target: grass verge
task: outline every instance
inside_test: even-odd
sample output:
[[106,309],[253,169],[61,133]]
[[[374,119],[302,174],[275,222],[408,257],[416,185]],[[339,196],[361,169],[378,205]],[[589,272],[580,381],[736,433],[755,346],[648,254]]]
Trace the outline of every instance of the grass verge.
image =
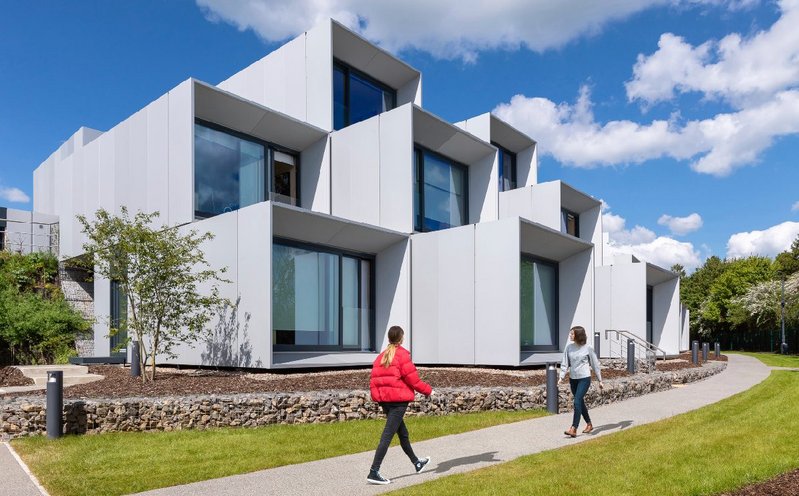
[[799,467],[799,447],[794,434],[799,426],[799,372],[774,371],[767,380],[749,390],[709,406],[665,420],[565,448],[540,453],[477,471],[447,477],[392,493],[406,495],[549,495],[553,494],[584,495],[711,495],[767,479]]
[[[384,425],[384,420],[367,420],[330,424],[280,425],[249,429],[245,428],[153,433],[113,433],[100,435],[68,436],[51,442],[42,436],[12,440],[12,445],[52,496],[80,495],[119,495],[182,484],[375,449]],[[508,412],[501,411],[430,417],[409,417],[405,419],[413,442],[547,415],[543,410]]]
[[724,351],[724,354],[739,354],[754,357],[758,359],[768,366],[777,367],[799,368],[799,355],[783,355],[775,353],[763,352]]

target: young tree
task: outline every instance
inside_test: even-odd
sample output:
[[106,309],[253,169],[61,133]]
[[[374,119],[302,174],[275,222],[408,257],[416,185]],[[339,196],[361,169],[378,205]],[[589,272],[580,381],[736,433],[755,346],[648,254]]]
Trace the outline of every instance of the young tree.
[[[152,225],[159,212],[147,214],[139,212],[131,219],[126,208],[122,206],[121,215],[115,216],[103,209],[98,210],[92,222],[81,216],[77,216],[89,240],[83,245],[86,262],[96,274],[118,283],[127,298],[128,308],[126,327],[140,345],[140,362],[143,381],[155,380],[157,355],[175,358],[174,347],[181,342],[191,344],[207,337],[211,330],[207,324],[227,301],[219,296],[218,283],[228,283],[222,276],[227,267],[217,270],[211,268],[200,248],[200,244],[213,238],[211,233],[199,234],[193,229],[183,234],[178,227],[159,228]],[[150,376],[145,372],[149,361]]]

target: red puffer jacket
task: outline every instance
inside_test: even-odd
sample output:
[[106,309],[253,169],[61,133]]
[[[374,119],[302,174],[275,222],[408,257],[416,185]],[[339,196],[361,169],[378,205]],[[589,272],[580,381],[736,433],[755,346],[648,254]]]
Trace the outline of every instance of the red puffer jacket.
[[389,367],[385,368],[380,363],[385,352],[381,353],[373,363],[370,382],[371,399],[376,402],[410,402],[414,400],[415,396],[414,390],[427,396],[431,394],[432,390],[431,386],[420,379],[415,366],[411,360],[409,351],[400,346],[396,350],[395,355]]

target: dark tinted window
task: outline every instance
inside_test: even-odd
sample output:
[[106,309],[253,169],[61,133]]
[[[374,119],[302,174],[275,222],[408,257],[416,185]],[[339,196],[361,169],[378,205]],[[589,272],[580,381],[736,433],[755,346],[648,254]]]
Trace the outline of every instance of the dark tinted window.
[[333,79],[334,128],[337,130],[392,109],[396,106],[396,91],[389,87],[341,63],[337,62],[334,64]]
[[499,162],[499,191],[506,191],[516,189],[517,185],[516,154],[511,152],[495,143],[492,143],[498,148]]
[[416,149],[416,167],[414,207],[415,227],[416,231],[432,231],[468,224],[468,171],[466,167],[445,157],[423,149]]

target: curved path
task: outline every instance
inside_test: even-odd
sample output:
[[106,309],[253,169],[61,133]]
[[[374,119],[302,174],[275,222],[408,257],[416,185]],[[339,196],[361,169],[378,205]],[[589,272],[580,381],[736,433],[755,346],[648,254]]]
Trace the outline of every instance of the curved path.
[[731,354],[726,371],[700,382],[591,409],[591,414],[595,427],[593,435],[581,435],[574,439],[565,438],[562,433],[571,421],[571,412],[413,443],[418,456],[432,456],[431,469],[421,474],[414,474],[412,465],[398,447],[390,448],[380,472],[393,481],[385,486],[368,485],[365,480],[374,452],[360,453],[162,489],[141,493],[148,496],[257,495],[305,496],[319,494],[372,495],[427,481],[436,478],[512,460],[519,457],[584,441],[595,436],[607,435],[628,427],[646,424],[702,407],[751,388],[768,377],[771,369],[755,358]]

